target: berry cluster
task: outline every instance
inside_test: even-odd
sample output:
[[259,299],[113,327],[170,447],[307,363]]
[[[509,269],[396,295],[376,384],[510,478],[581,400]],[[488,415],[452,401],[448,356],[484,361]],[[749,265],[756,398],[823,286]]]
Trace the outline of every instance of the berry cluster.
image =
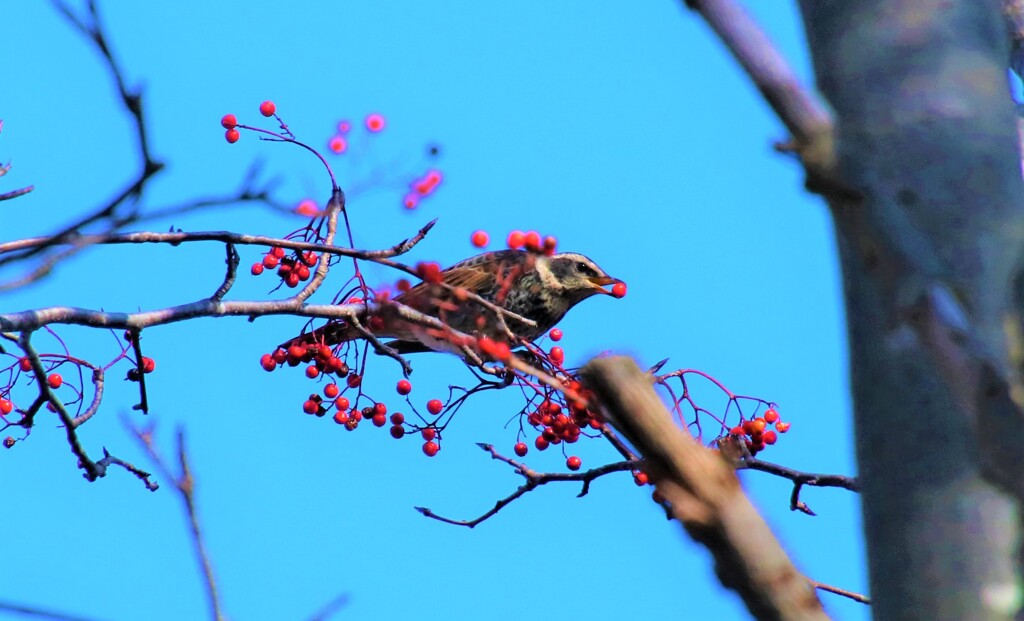
[[406,194],[403,199],[403,205],[408,209],[414,209],[419,206],[422,200],[434,193],[437,187],[441,182],[443,178],[442,173],[438,170],[432,169],[427,171],[424,175],[413,180],[409,185],[411,191]]
[[[790,428],[790,423],[781,421],[778,411],[773,407],[769,407],[762,416],[744,420],[738,425],[730,429],[729,433],[734,436],[744,438],[745,445],[752,455],[764,450],[769,445],[775,444],[778,439],[777,433],[786,433]],[[767,428],[774,424],[775,430]]]
[[250,269],[251,274],[255,276],[261,275],[267,269],[277,269],[277,275],[286,286],[293,289],[301,282],[307,281],[311,275],[311,269],[317,265],[319,257],[316,253],[307,251],[300,253],[296,251],[289,257],[285,249],[279,246],[275,246],[270,248],[261,261],[253,264]]

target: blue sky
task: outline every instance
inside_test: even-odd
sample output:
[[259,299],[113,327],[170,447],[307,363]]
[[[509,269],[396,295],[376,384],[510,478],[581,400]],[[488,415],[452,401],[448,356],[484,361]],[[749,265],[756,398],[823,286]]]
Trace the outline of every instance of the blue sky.
[[[334,159],[342,186],[424,170],[423,145],[441,144],[442,190],[416,211],[403,210],[395,187],[360,194],[349,203],[359,245],[390,246],[436,216],[439,225],[409,257],[449,264],[473,253],[468,236],[480,227],[500,239],[511,229],[540,229],[629,283],[628,297],[587,300],[561,323],[569,363],[609,350],[709,372],[737,392],[776,401],[793,429],[763,457],[803,470],[854,474],[841,287],[831,226],[823,202],[803,192],[800,167],[771,149],[786,132],[698,17],[671,1],[623,8],[609,3],[280,3],[253,1],[146,5],[107,3],[100,7],[115,50],[133,84],[144,84],[153,148],[169,165],[144,198],[151,208],[235,189],[248,166],[259,158],[283,201],[328,197],[330,187],[316,160],[294,148],[244,139],[227,146],[218,123],[226,111],[257,123],[259,102],[271,98],[295,133],[320,147],[338,120],[382,111],[389,121],[358,166]],[[538,619],[677,616],[694,619],[746,619],[741,602],[716,584],[709,559],[625,476],[603,478],[580,500],[575,486],[550,486],[525,497],[473,531],[428,521],[411,509],[418,504],[457,518],[478,515],[520,484],[515,474],[474,447],[479,440],[511,450],[516,430],[503,427],[516,408],[513,395],[487,395],[458,415],[437,458],[426,459],[414,440],[397,442],[373,427],[350,433],[299,411],[311,387],[298,371],[265,374],[258,357],[302,327],[301,319],[206,320],[149,330],[143,342],[158,366],[148,382],[159,444],[170,455],[177,424],[187,429],[200,509],[227,613],[234,619],[304,618],[342,591],[351,598],[343,618]],[[168,487],[152,495],[122,471],[90,485],[81,478],[54,419],[42,419],[28,440],[0,454],[1,486],[9,505],[1,600],[41,605],[104,619],[181,619],[205,616],[205,602],[177,498]],[[4,16],[12,32],[0,41],[8,85],[0,102],[0,160],[14,163],[0,190],[35,184],[33,194],[0,206],[0,240],[43,234],[117,192],[138,166],[126,121],[96,52],[43,3],[11,3]],[[207,296],[220,284],[224,249],[209,245],[91,249],[41,283],[2,297],[7,312],[58,303],[121,310],[157,308]],[[841,490],[804,490],[816,518],[788,511],[789,484],[760,473],[743,473],[742,480],[801,568],[813,579],[862,592],[866,589],[857,497]],[[250,205],[155,222],[150,227],[285,235],[303,223]],[[114,380],[100,415],[80,431],[94,456],[103,448],[142,465],[146,460],[118,422],[132,415],[133,387]],[[796,9],[786,3],[759,10],[758,17],[809,84],[809,65]],[[414,358],[413,395],[419,404],[471,379],[454,358]],[[113,355],[108,335],[63,328],[60,334],[76,354],[100,360]],[[367,382],[386,395],[400,375],[393,363],[377,359]],[[242,278],[231,295],[237,300],[266,297],[269,279]],[[822,595],[836,619],[867,619],[866,607]],[[573,448],[589,467],[614,458],[608,447],[592,441]],[[564,470],[564,457],[550,451],[527,460],[536,469]],[[371,283],[393,279],[386,271],[369,269]],[[252,248],[242,250],[245,264],[260,258]]]

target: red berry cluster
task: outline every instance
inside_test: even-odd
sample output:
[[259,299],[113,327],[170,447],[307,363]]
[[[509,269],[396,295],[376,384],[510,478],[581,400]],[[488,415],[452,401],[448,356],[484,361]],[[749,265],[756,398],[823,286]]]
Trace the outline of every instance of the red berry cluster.
[[437,187],[443,181],[443,175],[439,170],[431,169],[426,172],[423,176],[413,179],[410,183],[410,190],[403,199],[403,205],[408,209],[415,209],[420,203],[424,199],[434,193]]
[[251,274],[255,276],[261,275],[265,269],[276,269],[278,276],[286,286],[293,288],[297,287],[299,283],[308,280],[311,275],[311,268],[315,267],[320,258],[317,254],[309,251],[300,253],[296,251],[289,257],[284,248],[274,245],[264,256],[262,261],[254,263],[250,269]]
[[[563,442],[570,444],[577,442],[585,428],[599,429],[602,423],[587,409],[573,402],[566,406],[554,399],[548,397],[535,410],[527,415],[527,423],[540,433],[534,440],[534,446],[539,450],[545,450],[551,445],[557,445]],[[527,446],[521,442],[515,446],[516,455],[522,456],[526,454]],[[568,387],[576,391],[580,390],[579,383],[570,380]]]
[[[731,435],[745,438],[745,443],[752,456],[763,450],[769,445],[775,444],[778,439],[777,433],[786,433],[790,427],[790,423],[781,421],[778,411],[773,407],[769,407],[762,416],[743,421],[729,431]],[[775,430],[767,428],[774,424]]]
[[507,244],[510,249],[524,249],[531,252],[540,253],[550,256],[555,253],[557,242],[556,238],[552,236],[541,237],[537,231],[530,231],[526,232],[515,230],[510,232],[507,238]]

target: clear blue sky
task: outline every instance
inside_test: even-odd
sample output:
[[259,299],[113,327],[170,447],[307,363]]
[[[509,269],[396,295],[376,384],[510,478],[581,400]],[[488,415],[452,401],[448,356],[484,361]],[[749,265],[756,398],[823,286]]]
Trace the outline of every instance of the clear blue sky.
[[[297,150],[252,139],[228,146],[217,122],[226,111],[256,122],[258,102],[271,98],[299,136],[322,145],[337,120],[381,111],[389,127],[373,144],[370,165],[338,168],[343,185],[363,181],[375,170],[417,171],[424,143],[441,143],[444,186],[421,210],[405,212],[394,189],[361,195],[350,203],[360,245],[389,246],[435,216],[440,223],[410,259],[451,263],[472,253],[470,232],[535,228],[558,236],[562,248],[586,253],[630,285],[627,298],[586,301],[563,322],[568,361],[576,364],[605,349],[707,371],[738,392],[776,401],[793,430],[763,457],[803,470],[854,474],[841,287],[831,226],[822,201],[804,194],[800,167],[771,150],[786,132],[698,17],[671,1],[622,6],[588,2],[279,3],[245,2],[166,4],[102,3],[112,43],[133,84],[145,84],[153,149],[170,164],[144,199],[155,208],[189,197],[232,191],[254,159],[281,182],[281,199],[326,198],[330,188],[316,161]],[[350,433],[299,411],[311,387],[298,371],[265,374],[257,358],[301,327],[301,319],[257,320],[205,320],[146,332],[146,352],[158,362],[149,387],[159,443],[170,455],[176,425],[187,427],[201,513],[227,612],[232,619],[302,619],[341,591],[350,595],[346,619],[496,619],[747,618],[741,602],[716,584],[708,555],[689,541],[626,475],[601,479],[582,500],[576,486],[549,486],[522,499],[473,531],[426,520],[411,508],[421,504],[457,518],[478,515],[521,482],[474,446],[480,440],[511,449],[516,430],[502,428],[516,407],[513,395],[486,396],[457,416],[439,456],[427,460],[414,440],[397,442],[372,426]],[[91,485],[83,480],[53,418],[42,417],[28,441],[0,453],[0,487],[8,503],[1,598],[107,619],[203,619],[206,606],[177,497],[169,488],[152,494],[120,470]],[[40,1],[5,6],[5,90],[0,102],[0,160],[14,163],[0,190],[35,184],[33,194],[0,207],[0,240],[46,233],[119,190],[137,166],[126,123],[96,52]],[[223,248],[211,244],[174,248],[92,249],[39,285],[3,295],[4,311],[64,303],[118,310],[151,309],[208,296],[222,277]],[[820,517],[788,512],[789,484],[758,473],[743,473],[743,481],[802,569],[814,579],[863,592],[866,588],[857,497],[845,491],[807,489],[803,496]],[[119,422],[134,401],[133,386],[111,379],[102,413],[80,430],[87,449],[146,462]],[[154,223],[151,228],[216,229],[281,236],[303,223],[249,206]],[[790,2],[760,9],[759,18],[805,79],[811,81],[798,18]],[[455,360],[415,358],[414,398],[444,397],[447,384],[471,381]],[[109,336],[61,330],[74,353],[100,360],[111,355]],[[867,608],[825,594],[826,607],[839,619],[867,619]],[[369,386],[388,395],[400,371],[378,359]],[[615,457],[605,445],[588,441],[575,450],[590,467]],[[236,299],[266,296],[269,280],[242,278],[232,294]],[[528,460],[537,469],[564,469],[564,457],[550,452]],[[256,250],[243,249],[246,264],[259,258]],[[370,270],[371,282],[392,278]]]

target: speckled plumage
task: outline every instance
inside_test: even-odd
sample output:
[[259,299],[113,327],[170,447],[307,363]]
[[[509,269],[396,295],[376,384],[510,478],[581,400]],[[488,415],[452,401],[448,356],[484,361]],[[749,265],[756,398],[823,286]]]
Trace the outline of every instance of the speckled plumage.
[[[507,318],[507,326],[521,339],[532,341],[550,329],[577,303],[596,294],[610,292],[603,287],[618,282],[583,254],[561,253],[549,257],[519,250],[503,250],[484,253],[464,260],[444,270],[440,276],[446,284],[473,292],[489,302],[534,321],[538,325],[532,326]],[[452,328],[461,332],[504,339],[493,313],[472,300],[459,300],[455,292],[439,285],[423,282],[393,299],[422,313],[439,318]],[[401,353],[413,353],[423,351],[446,351],[459,353],[457,347],[423,327],[400,319],[383,304],[378,313],[384,320],[384,327],[374,333],[380,338],[395,339],[390,345]],[[331,345],[359,338],[358,332],[342,323],[331,323],[311,333],[297,337],[288,343],[322,342]]]

